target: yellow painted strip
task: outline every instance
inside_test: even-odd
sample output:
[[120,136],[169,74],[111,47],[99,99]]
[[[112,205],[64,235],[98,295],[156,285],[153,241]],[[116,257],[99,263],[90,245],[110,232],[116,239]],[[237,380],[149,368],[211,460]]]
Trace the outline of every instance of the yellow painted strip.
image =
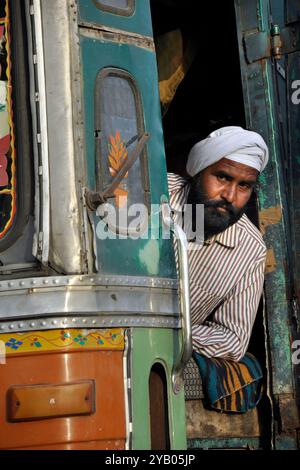
[[20,354],[36,352],[47,352],[68,351],[94,349],[101,350],[124,350],[125,341],[123,329],[99,329],[95,330],[81,329],[65,329],[63,330],[53,330],[18,333],[0,334],[0,341],[4,342],[6,350],[6,355],[9,356]]

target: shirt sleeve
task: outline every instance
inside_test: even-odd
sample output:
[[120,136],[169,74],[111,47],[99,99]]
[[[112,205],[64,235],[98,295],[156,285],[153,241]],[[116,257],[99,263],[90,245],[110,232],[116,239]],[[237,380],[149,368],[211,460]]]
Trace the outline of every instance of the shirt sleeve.
[[227,296],[219,307],[213,312],[212,321],[207,321],[200,325],[192,325],[193,346],[194,350],[208,357],[217,357],[235,361],[239,361],[245,354],[248,346],[251,334],[263,288],[266,253],[266,249],[256,261],[249,271],[245,273],[243,277]]

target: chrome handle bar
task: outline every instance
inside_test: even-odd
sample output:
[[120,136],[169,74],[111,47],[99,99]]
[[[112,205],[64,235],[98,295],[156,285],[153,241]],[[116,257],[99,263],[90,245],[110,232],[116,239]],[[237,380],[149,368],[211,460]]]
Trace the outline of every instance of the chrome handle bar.
[[172,378],[173,390],[175,394],[179,393],[183,385],[183,370],[192,355],[192,336],[190,310],[189,279],[189,267],[187,247],[188,242],[185,233],[182,229],[172,218],[171,213],[171,209],[168,203],[164,202],[162,204],[162,219],[164,224],[173,232],[178,244],[179,279],[180,285],[179,289],[180,293],[181,320],[182,328],[182,349],[180,353],[178,361],[174,364],[172,372]]

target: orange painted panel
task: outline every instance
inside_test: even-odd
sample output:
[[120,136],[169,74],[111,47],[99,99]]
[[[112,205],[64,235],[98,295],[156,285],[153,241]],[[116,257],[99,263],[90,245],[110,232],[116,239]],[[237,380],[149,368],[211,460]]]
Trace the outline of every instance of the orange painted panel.
[[113,451],[121,450],[125,450],[125,440],[106,441],[105,440],[101,441],[94,441],[80,442],[59,444],[40,446],[20,448],[17,450],[93,450],[115,450]]
[[[71,352],[44,354],[32,354],[25,356],[12,356],[7,358],[7,363],[0,368],[1,375],[0,388],[0,448],[31,448],[35,447],[44,448],[88,448],[88,441],[93,449],[115,448],[123,445],[126,435],[124,394],[123,373],[123,351],[83,351],[81,352]],[[7,408],[8,390],[14,386],[63,384],[91,380],[95,381],[95,413],[88,416],[75,416],[45,419],[29,422],[9,423],[7,417]]]

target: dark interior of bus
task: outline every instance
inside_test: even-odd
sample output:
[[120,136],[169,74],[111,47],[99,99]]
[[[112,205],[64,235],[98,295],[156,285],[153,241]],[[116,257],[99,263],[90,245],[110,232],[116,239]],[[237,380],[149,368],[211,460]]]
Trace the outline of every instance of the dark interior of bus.
[[[246,126],[244,108],[234,5],[234,1],[218,2],[196,2],[192,0],[151,0],[151,7],[154,36],[158,60],[159,80],[163,80],[167,83],[168,73],[174,77],[170,81],[171,90],[167,103],[162,102],[163,127],[168,171],[185,176],[185,166],[189,150],[198,141],[204,138],[215,129],[230,125]],[[257,316],[248,350],[257,357],[264,371],[265,386],[267,379],[267,372],[265,368],[265,339],[263,313],[262,301]],[[263,399],[258,406],[262,433],[267,439],[268,419],[268,401]],[[246,212],[254,224],[258,225],[257,197],[254,192]],[[182,48],[182,58],[174,58],[172,54],[178,54],[179,49],[172,41],[172,37]],[[180,83],[176,82],[176,70],[181,66]],[[167,64],[167,71],[160,69]],[[168,36],[170,40],[163,40]]]

